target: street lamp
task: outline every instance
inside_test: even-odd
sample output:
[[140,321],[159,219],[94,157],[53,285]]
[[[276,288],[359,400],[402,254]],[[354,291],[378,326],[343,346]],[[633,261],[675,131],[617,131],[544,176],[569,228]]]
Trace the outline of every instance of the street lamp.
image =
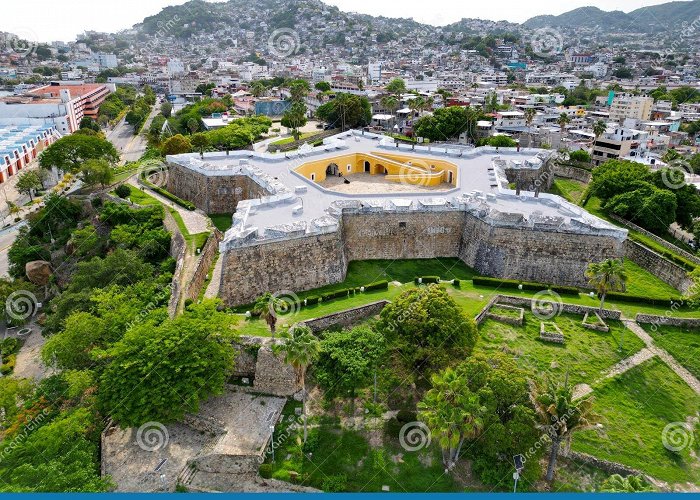
[[515,468],[515,472],[513,473],[514,485],[513,493],[516,493],[517,489],[517,485],[521,472],[524,468],[524,459],[523,455],[519,454],[513,457]]
[[271,435],[271,442],[270,442],[272,454],[272,458],[273,464],[275,461],[275,455],[274,436],[274,432],[275,428],[274,424],[269,425],[272,434]]

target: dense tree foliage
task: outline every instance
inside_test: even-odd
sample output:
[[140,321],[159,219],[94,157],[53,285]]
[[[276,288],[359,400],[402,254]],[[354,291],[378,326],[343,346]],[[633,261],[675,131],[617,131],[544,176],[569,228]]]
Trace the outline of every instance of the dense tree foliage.
[[474,109],[457,106],[450,107],[436,109],[432,115],[426,116],[418,119],[414,127],[414,135],[418,137],[423,137],[433,141],[446,141],[458,136],[465,131],[472,138],[480,113]]
[[39,158],[40,167],[48,169],[54,167],[65,172],[77,172],[85,161],[93,159],[106,161],[110,164],[116,163],[119,159],[119,155],[111,142],[98,136],[92,136],[81,134],[74,134],[63,137],[55,142],[42,152]]
[[338,93],[335,98],[317,108],[316,115],[320,120],[324,121],[332,126],[344,129],[353,128],[361,128],[367,126],[371,121],[371,105],[365,97],[344,93]]

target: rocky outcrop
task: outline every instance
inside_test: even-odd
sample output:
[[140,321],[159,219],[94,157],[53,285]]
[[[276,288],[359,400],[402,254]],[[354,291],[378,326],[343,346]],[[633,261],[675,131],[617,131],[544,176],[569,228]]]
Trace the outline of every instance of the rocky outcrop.
[[45,286],[47,285],[52,274],[52,270],[50,262],[42,260],[27,262],[24,270],[29,281],[40,286]]

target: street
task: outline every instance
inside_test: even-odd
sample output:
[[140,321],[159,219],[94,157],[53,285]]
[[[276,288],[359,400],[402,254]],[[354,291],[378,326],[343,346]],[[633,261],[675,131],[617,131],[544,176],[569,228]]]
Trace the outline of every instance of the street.
[[146,134],[154,117],[159,113],[159,107],[157,104],[153,109],[143,126],[141,133],[138,135],[133,135],[133,128],[123,119],[117,124],[113,130],[106,134],[107,139],[111,141],[121,156],[121,163],[136,161],[142,156],[146,149],[147,143]]

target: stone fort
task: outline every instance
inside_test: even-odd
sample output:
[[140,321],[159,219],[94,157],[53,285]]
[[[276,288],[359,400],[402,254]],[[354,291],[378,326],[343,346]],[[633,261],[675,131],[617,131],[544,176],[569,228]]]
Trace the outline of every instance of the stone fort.
[[233,213],[233,224],[220,244],[222,264],[219,292],[227,306],[249,304],[266,291],[302,291],[345,280],[348,263],[354,260],[456,257],[485,276],[576,286],[586,286],[584,272],[589,262],[623,257],[627,232],[546,191],[553,181],[553,151],[463,147],[455,145],[401,145],[382,135],[351,131],[328,138],[318,147],[307,145],[286,154],[237,151],[167,156],[169,171],[167,190],[191,202],[206,213]]

